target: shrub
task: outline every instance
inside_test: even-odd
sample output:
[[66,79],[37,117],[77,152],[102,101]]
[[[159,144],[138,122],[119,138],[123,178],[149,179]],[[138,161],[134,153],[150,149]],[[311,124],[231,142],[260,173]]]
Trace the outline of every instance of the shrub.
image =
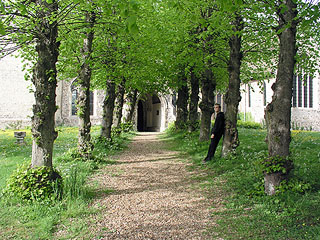
[[262,125],[259,123],[248,121],[244,121],[238,120],[237,122],[237,126],[240,127],[250,129],[262,129]]
[[127,122],[129,123],[121,123],[119,127],[112,127],[111,133],[113,136],[118,135],[121,133],[126,133],[132,131],[133,131],[133,123],[131,122]]
[[79,161],[86,161],[87,159],[82,157],[79,152],[78,148],[76,147],[72,148],[71,148],[61,156],[58,157],[58,161],[66,162]]
[[47,200],[45,199],[53,200],[61,197],[62,193],[62,179],[59,173],[55,169],[48,167],[42,166],[44,167],[31,168],[30,165],[25,163],[26,164],[19,165],[18,167],[9,178],[7,181],[7,185],[4,190],[4,194],[9,195],[15,196],[21,199],[28,200]]

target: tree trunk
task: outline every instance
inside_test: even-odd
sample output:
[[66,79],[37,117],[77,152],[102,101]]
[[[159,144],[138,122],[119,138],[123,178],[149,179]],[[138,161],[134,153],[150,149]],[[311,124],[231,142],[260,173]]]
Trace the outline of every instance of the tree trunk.
[[[226,157],[229,153],[234,151],[239,145],[238,133],[237,126],[237,119],[238,109],[239,103],[241,99],[240,90],[240,70],[242,57],[241,46],[241,38],[238,34],[234,34],[229,40],[230,52],[230,57],[228,65],[229,79],[229,84],[227,92],[224,99],[226,104],[225,121],[225,132],[223,142],[222,153],[222,157]],[[239,32],[243,29],[242,18],[237,14],[234,24],[234,32]]]
[[106,138],[111,139],[111,129],[113,121],[113,116],[115,101],[115,85],[114,81],[110,80],[107,80],[106,96],[105,97],[103,105],[103,115],[102,119],[101,136],[102,137]]
[[191,132],[195,131],[197,129],[198,123],[198,112],[199,92],[199,78],[196,76],[195,75],[193,71],[191,69],[191,77],[190,81],[191,85],[191,92],[189,106],[189,123],[188,130]]
[[[293,0],[289,0],[283,2],[287,8],[285,12],[283,12],[284,7],[278,10],[279,22],[278,36],[280,41],[280,45],[279,60],[276,81],[273,85],[272,88],[274,92],[271,103],[266,106],[265,113],[265,118],[267,125],[267,137],[269,157],[268,161],[272,161],[272,159],[279,159],[283,162],[284,159],[286,163],[282,166],[287,170],[284,174],[272,173],[265,173],[265,193],[272,196],[275,192],[275,187],[279,185],[282,180],[286,178],[293,166],[292,162],[288,160],[289,152],[289,147],[291,140],[291,134],[290,130],[291,122],[291,110],[292,88],[295,62],[296,48],[296,31],[297,23],[295,19],[297,15],[296,5]],[[275,164],[280,164],[276,162]]]
[[58,34],[57,22],[50,20],[58,14],[58,6],[57,2],[53,0],[51,4],[44,1],[37,0],[36,3],[39,6],[37,14],[37,26],[35,27],[36,37],[36,49],[38,56],[37,61],[34,67],[32,81],[35,87],[35,103],[33,106],[32,129],[33,140],[32,153],[32,158],[31,167],[36,167],[43,166],[52,167],[52,160],[53,144],[58,134],[55,130],[55,113],[57,109],[55,100],[56,96],[57,76],[56,64],[59,53],[59,42],[56,41]]
[[183,129],[186,125],[188,117],[188,98],[189,96],[187,83],[186,79],[184,79],[183,84],[179,87],[178,91],[177,108],[177,114],[175,124],[176,129]]
[[126,80],[124,77],[123,79],[119,85],[118,88],[116,100],[116,105],[115,110],[116,108],[115,114],[116,112],[115,121],[115,126],[118,128],[120,128],[122,116],[123,107],[124,103],[125,85]]
[[82,157],[89,159],[91,157],[93,146],[90,140],[91,140],[90,132],[91,128],[90,115],[90,83],[92,70],[91,69],[90,62],[92,51],[92,46],[94,35],[93,29],[95,22],[95,14],[92,12],[87,12],[85,17],[85,21],[89,24],[89,31],[87,31],[86,36],[83,42],[83,48],[81,52],[82,56],[82,64],[79,75],[78,79],[79,89],[79,95],[77,103],[78,107],[79,125],[78,147],[78,151]]
[[216,83],[214,78],[213,73],[210,69],[206,69],[201,78],[201,86],[202,100],[199,105],[199,106],[201,110],[200,133],[199,138],[200,141],[207,141],[211,138],[210,137],[211,117],[214,111],[214,92],[216,87]]
[[125,122],[128,123],[133,122],[133,116],[135,108],[135,107],[137,100],[137,95],[138,91],[136,88],[134,91],[129,93],[127,96],[127,103],[129,107],[129,109],[126,117],[125,118]]

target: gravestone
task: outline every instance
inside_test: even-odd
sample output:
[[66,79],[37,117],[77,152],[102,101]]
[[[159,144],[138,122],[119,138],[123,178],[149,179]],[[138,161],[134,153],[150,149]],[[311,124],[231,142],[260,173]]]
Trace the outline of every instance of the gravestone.
[[16,139],[16,143],[18,144],[22,144],[26,143],[24,141],[25,135],[26,137],[26,132],[18,131],[20,132],[14,132],[14,136]]

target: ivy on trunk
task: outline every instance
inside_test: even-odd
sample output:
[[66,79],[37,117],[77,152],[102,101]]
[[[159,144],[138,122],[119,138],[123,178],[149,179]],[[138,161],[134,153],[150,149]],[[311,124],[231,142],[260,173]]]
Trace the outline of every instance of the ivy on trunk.
[[125,118],[125,122],[128,123],[133,122],[133,116],[137,100],[137,97],[138,91],[139,90],[135,89],[134,90],[128,93],[127,97],[127,101],[126,101],[129,108],[127,112],[127,114]]
[[210,139],[210,135],[211,117],[214,111],[214,92],[216,87],[216,83],[212,70],[208,69],[206,69],[201,78],[201,86],[202,100],[199,105],[199,106],[201,110],[200,133],[199,138],[200,141],[207,141]]
[[225,121],[225,134],[223,139],[222,156],[225,157],[229,153],[235,150],[239,144],[237,125],[237,119],[238,109],[239,103],[241,99],[240,90],[240,70],[242,57],[241,46],[241,37],[238,33],[243,29],[242,17],[236,14],[236,17],[233,23],[234,26],[233,31],[236,33],[232,35],[229,41],[230,51],[230,57],[228,65],[229,79],[229,84],[227,92],[224,99],[226,104]]
[[[289,159],[289,147],[291,140],[291,133],[290,128],[291,124],[291,110],[292,88],[296,51],[296,30],[297,24],[296,20],[297,14],[297,4],[292,0],[288,0],[278,7],[277,13],[279,18],[279,25],[277,30],[280,46],[278,69],[275,83],[271,86],[274,93],[272,97],[272,102],[268,104],[265,110],[265,118],[267,126],[267,141],[268,145],[269,159],[279,159],[281,162],[284,158],[287,162],[284,166],[287,166],[283,172],[277,172],[265,173],[265,192],[269,195],[273,195],[277,186],[279,185],[281,181],[287,177],[293,165]],[[278,164],[276,161],[274,164]]]
[[38,7],[36,12],[37,18],[35,30],[37,59],[33,71],[32,81],[35,87],[35,103],[33,106],[32,129],[33,139],[31,167],[47,166],[52,168],[52,160],[53,144],[58,135],[57,131],[55,131],[55,113],[57,109],[56,106],[56,92],[57,81],[56,77],[57,75],[56,64],[59,53],[59,42],[57,42],[58,30],[57,22],[51,20],[57,15],[58,5],[54,0],[49,3],[46,1],[36,0],[35,3]]
[[111,129],[113,122],[113,117],[115,102],[116,95],[115,92],[115,83],[113,80],[109,79],[107,81],[105,98],[103,104],[103,113],[102,122],[101,133],[101,137],[109,139],[111,139]]
[[94,32],[93,30],[95,22],[95,12],[86,12],[85,17],[85,22],[88,24],[89,28],[85,35],[86,36],[83,42],[83,47],[81,52],[82,62],[80,73],[78,78],[79,90],[79,95],[77,103],[78,107],[79,125],[78,151],[81,156],[85,158],[90,158],[93,148],[91,141],[90,130],[91,132],[90,111],[90,83],[92,70],[91,69],[90,62],[92,51],[92,47],[94,36]]

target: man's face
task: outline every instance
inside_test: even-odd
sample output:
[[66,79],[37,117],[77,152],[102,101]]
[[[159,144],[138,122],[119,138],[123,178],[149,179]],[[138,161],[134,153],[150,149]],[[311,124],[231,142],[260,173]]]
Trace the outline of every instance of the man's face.
[[216,105],[215,104],[214,109],[216,113],[220,112],[220,106]]

